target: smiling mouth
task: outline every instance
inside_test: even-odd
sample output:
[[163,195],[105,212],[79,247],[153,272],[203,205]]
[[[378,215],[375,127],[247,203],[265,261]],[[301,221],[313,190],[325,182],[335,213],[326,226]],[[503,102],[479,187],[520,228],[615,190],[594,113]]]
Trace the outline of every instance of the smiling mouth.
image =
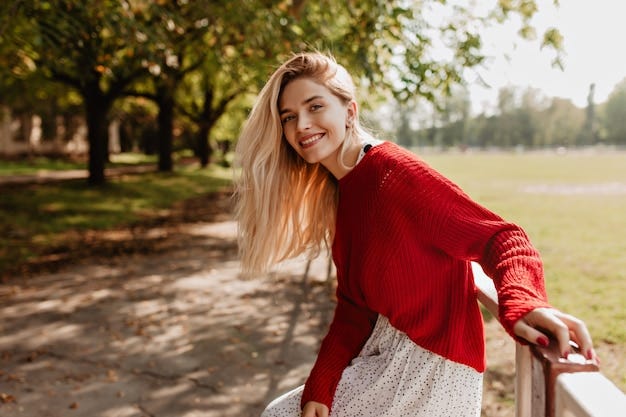
[[307,148],[314,145],[316,143],[320,140],[321,140],[324,135],[323,133],[319,133],[307,137],[303,140],[299,141],[300,146],[303,148]]

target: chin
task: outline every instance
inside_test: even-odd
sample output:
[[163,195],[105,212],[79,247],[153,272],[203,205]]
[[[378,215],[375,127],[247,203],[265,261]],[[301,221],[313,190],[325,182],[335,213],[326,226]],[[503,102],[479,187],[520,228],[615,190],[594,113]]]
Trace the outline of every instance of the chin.
[[316,157],[310,156],[303,156],[301,157],[305,160],[304,161],[310,164],[316,164],[321,162],[321,159]]

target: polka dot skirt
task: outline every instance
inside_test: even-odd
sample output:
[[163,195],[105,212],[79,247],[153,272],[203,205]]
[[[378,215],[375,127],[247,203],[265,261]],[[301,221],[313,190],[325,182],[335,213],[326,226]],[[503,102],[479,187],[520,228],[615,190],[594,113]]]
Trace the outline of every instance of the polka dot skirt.
[[[380,315],[373,332],[361,352],[344,371],[335,393],[330,417],[480,417],[482,394],[482,374],[468,366],[453,362],[420,347],[413,342],[403,333],[393,327],[385,317]],[[300,403],[303,386],[285,394],[271,402],[263,413],[261,417],[297,417],[301,416]]]

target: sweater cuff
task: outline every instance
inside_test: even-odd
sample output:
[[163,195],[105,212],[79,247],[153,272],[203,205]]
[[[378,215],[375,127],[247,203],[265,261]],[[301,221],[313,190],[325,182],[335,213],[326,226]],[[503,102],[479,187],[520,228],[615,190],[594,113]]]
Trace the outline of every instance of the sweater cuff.
[[538,308],[553,308],[548,302],[541,300],[533,299],[535,300],[529,300],[525,302],[516,302],[514,307],[508,306],[506,302],[499,304],[499,316],[501,324],[511,337],[522,345],[530,344],[527,340],[517,336],[514,332],[514,325],[527,314]]
[[[329,384],[323,387],[318,384],[314,384],[309,378],[306,382],[302,394],[300,408],[303,409],[307,402],[313,401],[324,404],[328,407],[330,413],[331,408],[334,395],[334,388],[331,393]],[[334,387],[336,387],[336,384],[330,384]],[[313,388],[316,386],[318,387],[317,389]]]

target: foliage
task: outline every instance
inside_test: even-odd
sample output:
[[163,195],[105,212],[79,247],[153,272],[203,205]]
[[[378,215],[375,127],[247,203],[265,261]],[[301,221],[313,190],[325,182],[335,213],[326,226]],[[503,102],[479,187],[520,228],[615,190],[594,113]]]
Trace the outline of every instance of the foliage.
[[419,129],[410,133],[416,145],[426,146],[499,147],[508,148],[515,147],[522,147],[526,148],[541,147],[575,146],[579,144],[581,133],[585,126],[585,111],[577,107],[568,99],[556,98],[545,98],[536,89],[527,89],[521,92],[511,86],[500,89],[497,113],[492,115],[482,114],[471,118],[466,93],[462,91],[443,101],[441,108],[430,121],[423,119]]
[[574,105],[570,100],[558,98],[553,98],[549,107],[543,114],[544,118],[544,133],[541,140],[538,144],[545,146],[572,146],[576,145],[576,140],[580,133],[584,123],[584,114],[582,110]]
[[[390,92],[402,101],[419,95],[435,101],[462,80],[463,69],[482,64],[480,29],[488,24],[516,19],[521,22],[520,36],[530,38],[535,35],[528,23],[537,9],[534,1],[515,2],[499,0],[487,14],[459,2],[434,0],[420,2],[367,0],[340,2],[325,0],[170,1],[120,0],[11,0],[0,5],[0,15],[4,16],[0,62],[4,64],[0,81],[37,74],[75,88],[81,93],[90,130],[90,147],[98,147],[97,152],[90,151],[90,173],[100,175],[106,133],[103,124],[114,101],[123,94],[136,93],[159,101],[161,130],[172,130],[171,100],[175,100],[178,111],[197,124],[198,146],[202,148],[215,125],[238,96],[258,89],[274,66],[293,51],[316,49],[332,51],[374,95]],[[559,48],[559,33],[552,30],[543,39],[544,44]],[[246,110],[244,105],[234,106],[236,115]],[[171,132],[159,132],[168,144]],[[442,47],[448,52],[442,57],[434,53]]]
[[626,145],[626,78],[618,84],[610,95],[604,110],[605,113],[604,118],[606,133],[606,138],[607,142],[624,145]]

